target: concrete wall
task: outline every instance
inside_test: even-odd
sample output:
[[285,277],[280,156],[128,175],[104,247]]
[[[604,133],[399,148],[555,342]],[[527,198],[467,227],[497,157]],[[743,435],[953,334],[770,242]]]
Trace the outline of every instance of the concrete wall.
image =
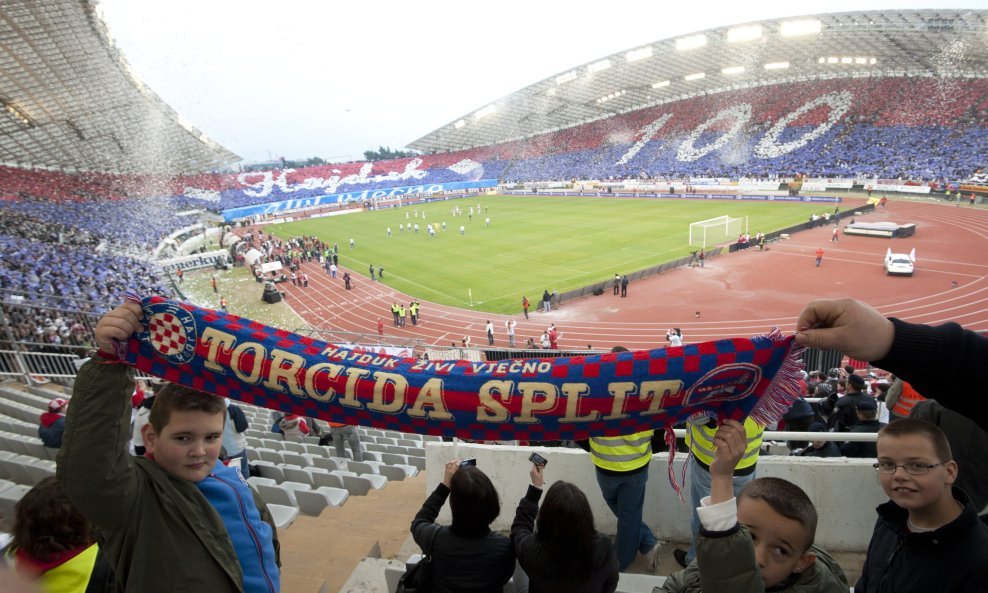
[[[758,462],[757,476],[785,478],[803,488],[817,507],[819,518],[816,542],[829,551],[865,552],[876,520],[875,507],[887,500],[879,484],[870,459],[829,458],[823,459],[763,455]],[[616,520],[602,499],[589,455],[579,449],[524,447],[454,443],[426,443],[427,495],[442,479],[445,460],[476,457],[478,467],[490,477],[501,497],[502,513],[492,526],[496,530],[509,530],[518,501],[524,494],[530,481],[528,456],[534,449],[549,460],[545,473],[547,485],[561,479],[578,485],[587,495],[593,510],[597,527],[603,533],[615,533]],[[668,479],[668,453],[654,454],[650,467],[643,518],[661,540],[688,541],[690,513],[689,504],[680,501]],[[677,453],[674,460],[675,478],[683,484],[683,495],[688,500],[688,481],[683,483],[682,468],[687,454]],[[448,503],[440,515],[439,522],[448,524],[451,520]]]

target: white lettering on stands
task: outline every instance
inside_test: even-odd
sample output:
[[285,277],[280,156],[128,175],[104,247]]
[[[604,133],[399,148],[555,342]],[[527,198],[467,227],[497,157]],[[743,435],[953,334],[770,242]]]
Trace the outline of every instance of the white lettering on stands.
[[299,191],[324,189],[330,193],[336,192],[340,186],[374,183],[385,181],[395,181],[411,179],[422,179],[429,173],[418,168],[423,163],[422,159],[415,158],[408,162],[402,172],[392,171],[378,175],[369,176],[373,167],[373,163],[367,163],[362,166],[357,174],[353,174],[342,177],[338,174],[328,178],[312,177],[292,186],[287,180],[287,175],[296,169],[283,169],[275,179],[272,171],[240,173],[237,178],[238,182],[246,188],[242,191],[247,195],[254,197],[265,197],[271,194],[276,186],[283,193],[293,193]]

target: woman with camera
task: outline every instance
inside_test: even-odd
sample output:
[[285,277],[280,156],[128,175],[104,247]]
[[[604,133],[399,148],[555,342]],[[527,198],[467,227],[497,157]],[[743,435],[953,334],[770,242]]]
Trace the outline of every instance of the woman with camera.
[[[549,488],[541,508],[539,504],[544,483],[544,460],[535,458],[530,473],[532,483],[519,503],[511,530],[511,538],[519,563],[529,578],[528,593],[610,593],[616,590],[619,577],[618,562],[610,539],[596,532],[592,511],[585,495],[576,485],[563,481],[556,482]],[[516,591],[520,584],[516,573]]]
[[[504,585],[511,577],[515,567],[514,552],[509,538],[490,531],[490,525],[500,513],[500,501],[496,490],[489,477],[473,464],[457,459],[446,463],[443,481],[427,499],[413,520],[411,530],[414,539],[421,549],[431,556],[431,592],[436,593],[500,593]],[[451,501],[452,523],[449,527],[436,524],[435,520],[447,498]]]

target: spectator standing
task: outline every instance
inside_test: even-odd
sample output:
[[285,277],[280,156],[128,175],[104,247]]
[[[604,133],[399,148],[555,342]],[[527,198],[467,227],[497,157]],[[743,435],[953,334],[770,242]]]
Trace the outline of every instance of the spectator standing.
[[494,346],[494,327],[492,321],[487,320],[485,328],[486,336],[487,334],[488,343],[490,346]]
[[522,305],[525,318],[528,321],[529,317],[528,313],[530,305],[529,301],[526,296],[522,296]]
[[653,441],[657,438],[653,429],[623,436],[611,437],[593,437],[587,441],[577,441],[578,445],[589,452],[595,469],[595,475],[604,500],[617,519],[617,531],[614,544],[619,570],[625,571],[639,553],[645,556],[650,568],[656,569],[661,545],[650,528],[642,520],[646,486],[648,478],[648,467],[652,457]]
[[815,257],[815,263],[816,267],[820,267],[824,254],[824,249],[821,247],[816,250]]
[[184,282],[184,270],[180,268],[179,267],[176,271],[176,275],[178,279],[179,284],[185,283]]
[[211,276],[211,284],[214,294],[218,292],[218,288],[217,281],[215,276]]
[[350,272],[345,272],[343,276],[346,291],[347,290],[351,290],[351,277],[349,273]]
[[669,330],[666,337],[668,342],[670,343],[670,347],[679,347],[683,345],[683,341],[682,334],[680,328],[676,327]]
[[623,298],[627,296],[627,290],[629,282],[627,275],[621,276],[621,297]]
[[222,439],[222,450],[221,459],[228,465],[234,463],[240,468],[241,474],[245,479],[250,476],[248,464],[247,451],[248,445],[245,432],[250,426],[246,415],[240,407],[232,403],[229,398],[223,398],[226,406],[226,419]]
[[545,290],[542,297],[543,305],[543,312],[546,313],[551,310],[551,296],[548,290]]
[[515,339],[515,329],[517,324],[515,320],[511,319],[505,321],[507,337],[508,335],[509,347],[516,348]]
[[417,325],[417,323],[419,316],[420,302],[416,300],[411,303],[409,308],[410,312],[411,320],[413,325]]
[[336,280],[338,269],[338,267],[334,264],[331,263],[329,266],[331,278]]
[[550,345],[550,349],[558,349],[558,339],[560,335],[554,324],[551,324],[546,332]]
[[865,384],[864,380],[859,374],[849,374],[847,380],[846,394],[835,401],[833,410],[828,419],[828,427],[839,432],[848,431],[858,423],[857,409],[861,406],[873,407],[875,399],[864,392]]
[[384,337],[384,326],[383,319],[379,319],[377,324],[377,328],[379,335],[379,336],[382,340]]
[[327,422],[330,428],[328,438],[325,434],[320,439],[320,444],[327,444],[330,439],[333,443],[338,458],[347,459],[344,444],[345,442],[350,448],[353,460],[358,462],[363,461],[362,446],[356,427],[341,423],[331,422]]
[[832,232],[832,236],[831,241],[834,242],[839,242],[839,227],[835,226]]
[[619,274],[615,274],[613,281],[613,295],[616,296],[619,294],[621,282],[621,278]]

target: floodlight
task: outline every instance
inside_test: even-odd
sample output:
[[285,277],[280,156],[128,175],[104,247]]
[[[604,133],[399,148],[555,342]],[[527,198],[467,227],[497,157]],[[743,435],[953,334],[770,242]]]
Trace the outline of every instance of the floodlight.
[[555,80],[556,84],[562,84],[576,79],[577,75],[575,70],[569,72],[562,75],[556,77]]
[[487,106],[476,111],[474,115],[476,119],[480,119],[494,112],[496,109],[495,105],[492,104]]
[[869,60],[869,64],[874,65],[877,63],[877,59],[873,57]]
[[671,84],[670,80],[663,80],[665,81],[661,81],[651,84],[652,88],[656,89],[668,86]]
[[611,61],[605,58],[596,62],[592,63],[587,66],[587,73],[592,74],[599,71],[605,70],[611,67]]
[[762,37],[762,26],[755,24],[757,25],[741,26],[732,28],[727,31],[727,42],[740,42],[758,39]]
[[[764,65],[764,69],[769,70],[787,69],[790,66],[790,62],[774,62],[772,63],[767,63]],[[821,57],[821,64],[823,59]]]
[[828,57],[827,59],[827,63],[830,64],[835,64],[840,62],[838,61],[840,61],[838,57]]
[[697,73],[695,73],[684,76],[684,80],[689,81],[697,80],[702,79],[705,77],[705,73],[701,72]]
[[632,62],[651,57],[653,54],[652,46],[646,46],[644,47],[628,51],[625,56],[627,62]]
[[454,128],[457,129],[464,127],[466,124],[465,120],[461,119],[454,123]]
[[705,46],[707,42],[706,35],[701,34],[691,36],[677,39],[675,43],[677,50],[687,50]]
[[855,64],[857,64],[862,65],[867,64],[867,58],[863,57],[859,57],[855,58]]
[[731,67],[726,67],[721,70],[722,74],[728,75],[737,74],[741,73],[745,71],[745,66],[733,66]]
[[841,58],[841,60],[840,60],[842,64],[851,64],[853,60],[851,57],[846,57],[846,56]]
[[786,37],[814,34],[820,33],[822,29],[822,24],[820,20],[814,19],[806,19],[802,20],[786,21],[781,23],[781,35]]

